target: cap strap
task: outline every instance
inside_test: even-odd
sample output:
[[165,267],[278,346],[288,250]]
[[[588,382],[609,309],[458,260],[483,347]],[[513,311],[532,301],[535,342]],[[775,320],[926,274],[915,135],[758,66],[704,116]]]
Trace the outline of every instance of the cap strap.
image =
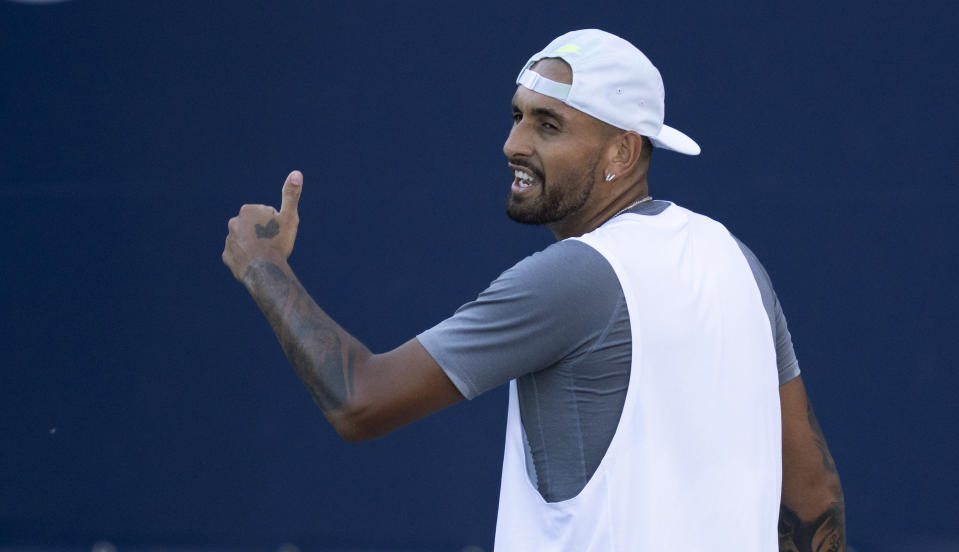
[[517,80],[517,83],[529,89],[539,93],[556,99],[565,102],[570,92],[571,84],[560,83],[546,78],[532,70],[527,68],[520,75]]

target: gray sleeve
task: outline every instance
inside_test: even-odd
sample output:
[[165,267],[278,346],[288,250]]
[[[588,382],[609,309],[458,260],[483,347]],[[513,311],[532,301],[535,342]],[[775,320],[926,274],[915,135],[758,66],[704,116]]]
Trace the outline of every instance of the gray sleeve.
[[453,316],[416,337],[464,396],[471,399],[512,379],[552,366],[564,359],[584,353],[608,322],[621,292],[615,273],[604,257],[589,246],[576,240],[566,240],[551,245],[543,251],[526,258],[506,271],[473,301],[461,306]]
[[753,252],[734,236],[752,271],[762,297],[762,301],[770,321],[776,352],[780,386],[784,384],[798,376],[800,372],[791,337],[780,303],[773,289],[769,276]]

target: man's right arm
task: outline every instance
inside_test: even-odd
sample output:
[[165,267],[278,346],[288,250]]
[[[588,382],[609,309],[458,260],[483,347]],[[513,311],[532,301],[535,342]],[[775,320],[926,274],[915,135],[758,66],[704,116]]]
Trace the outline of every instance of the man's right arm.
[[288,359],[329,421],[344,439],[354,441],[375,438],[464,398],[416,338],[385,354],[375,355],[328,316],[306,292],[287,262],[294,245],[299,220],[298,205],[303,179],[300,171],[292,171],[284,184],[280,211],[265,205],[244,205],[237,216],[230,220],[222,258],[237,280],[244,284],[271,325]]
[[810,404],[800,376],[780,386],[782,418],[783,476],[779,529],[780,552],[845,552],[845,514],[843,493],[835,463],[829,451],[821,429]]
[[463,397],[416,338],[387,353],[374,355],[358,340],[343,329],[322,310],[304,289],[286,262],[257,260],[249,264],[242,281],[270,323],[288,359],[324,414],[340,435],[348,441],[359,441],[379,437],[420,418],[460,401]]

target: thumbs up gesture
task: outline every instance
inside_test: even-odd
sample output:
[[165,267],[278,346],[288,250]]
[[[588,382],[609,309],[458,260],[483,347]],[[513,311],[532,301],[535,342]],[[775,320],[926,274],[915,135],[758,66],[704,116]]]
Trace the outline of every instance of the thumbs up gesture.
[[262,259],[276,264],[285,263],[292,251],[295,240],[299,220],[297,210],[303,179],[302,173],[293,170],[283,184],[281,206],[278,213],[274,207],[263,205],[243,205],[240,209],[239,214],[228,221],[228,233],[222,257],[223,261],[231,270],[235,278],[241,281],[249,265],[253,260]]

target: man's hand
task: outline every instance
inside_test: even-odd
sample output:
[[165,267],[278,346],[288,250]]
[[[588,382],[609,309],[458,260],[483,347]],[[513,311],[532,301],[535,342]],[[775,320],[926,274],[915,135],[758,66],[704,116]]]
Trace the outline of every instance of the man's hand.
[[223,261],[230,269],[235,277],[242,282],[247,268],[252,261],[260,259],[279,264],[285,263],[292,251],[299,221],[297,207],[302,187],[303,177],[300,172],[294,170],[287,178],[282,189],[282,199],[280,211],[270,206],[262,205],[243,205],[237,217],[230,219],[228,226],[229,231],[222,256]]
[[302,173],[293,170],[284,184],[280,211],[265,205],[244,205],[237,216],[229,221],[229,232],[222,258],[238,280],[244,284],[269,322],[288,359],[327,418],[344,439],[351,441],[375,438],[463,399],[456,387],[416,338],[389,352],[377,356],[332,320],[313,300],[296,277],[286,260],[293,248],[298,224],[297,206],[302,186]]

